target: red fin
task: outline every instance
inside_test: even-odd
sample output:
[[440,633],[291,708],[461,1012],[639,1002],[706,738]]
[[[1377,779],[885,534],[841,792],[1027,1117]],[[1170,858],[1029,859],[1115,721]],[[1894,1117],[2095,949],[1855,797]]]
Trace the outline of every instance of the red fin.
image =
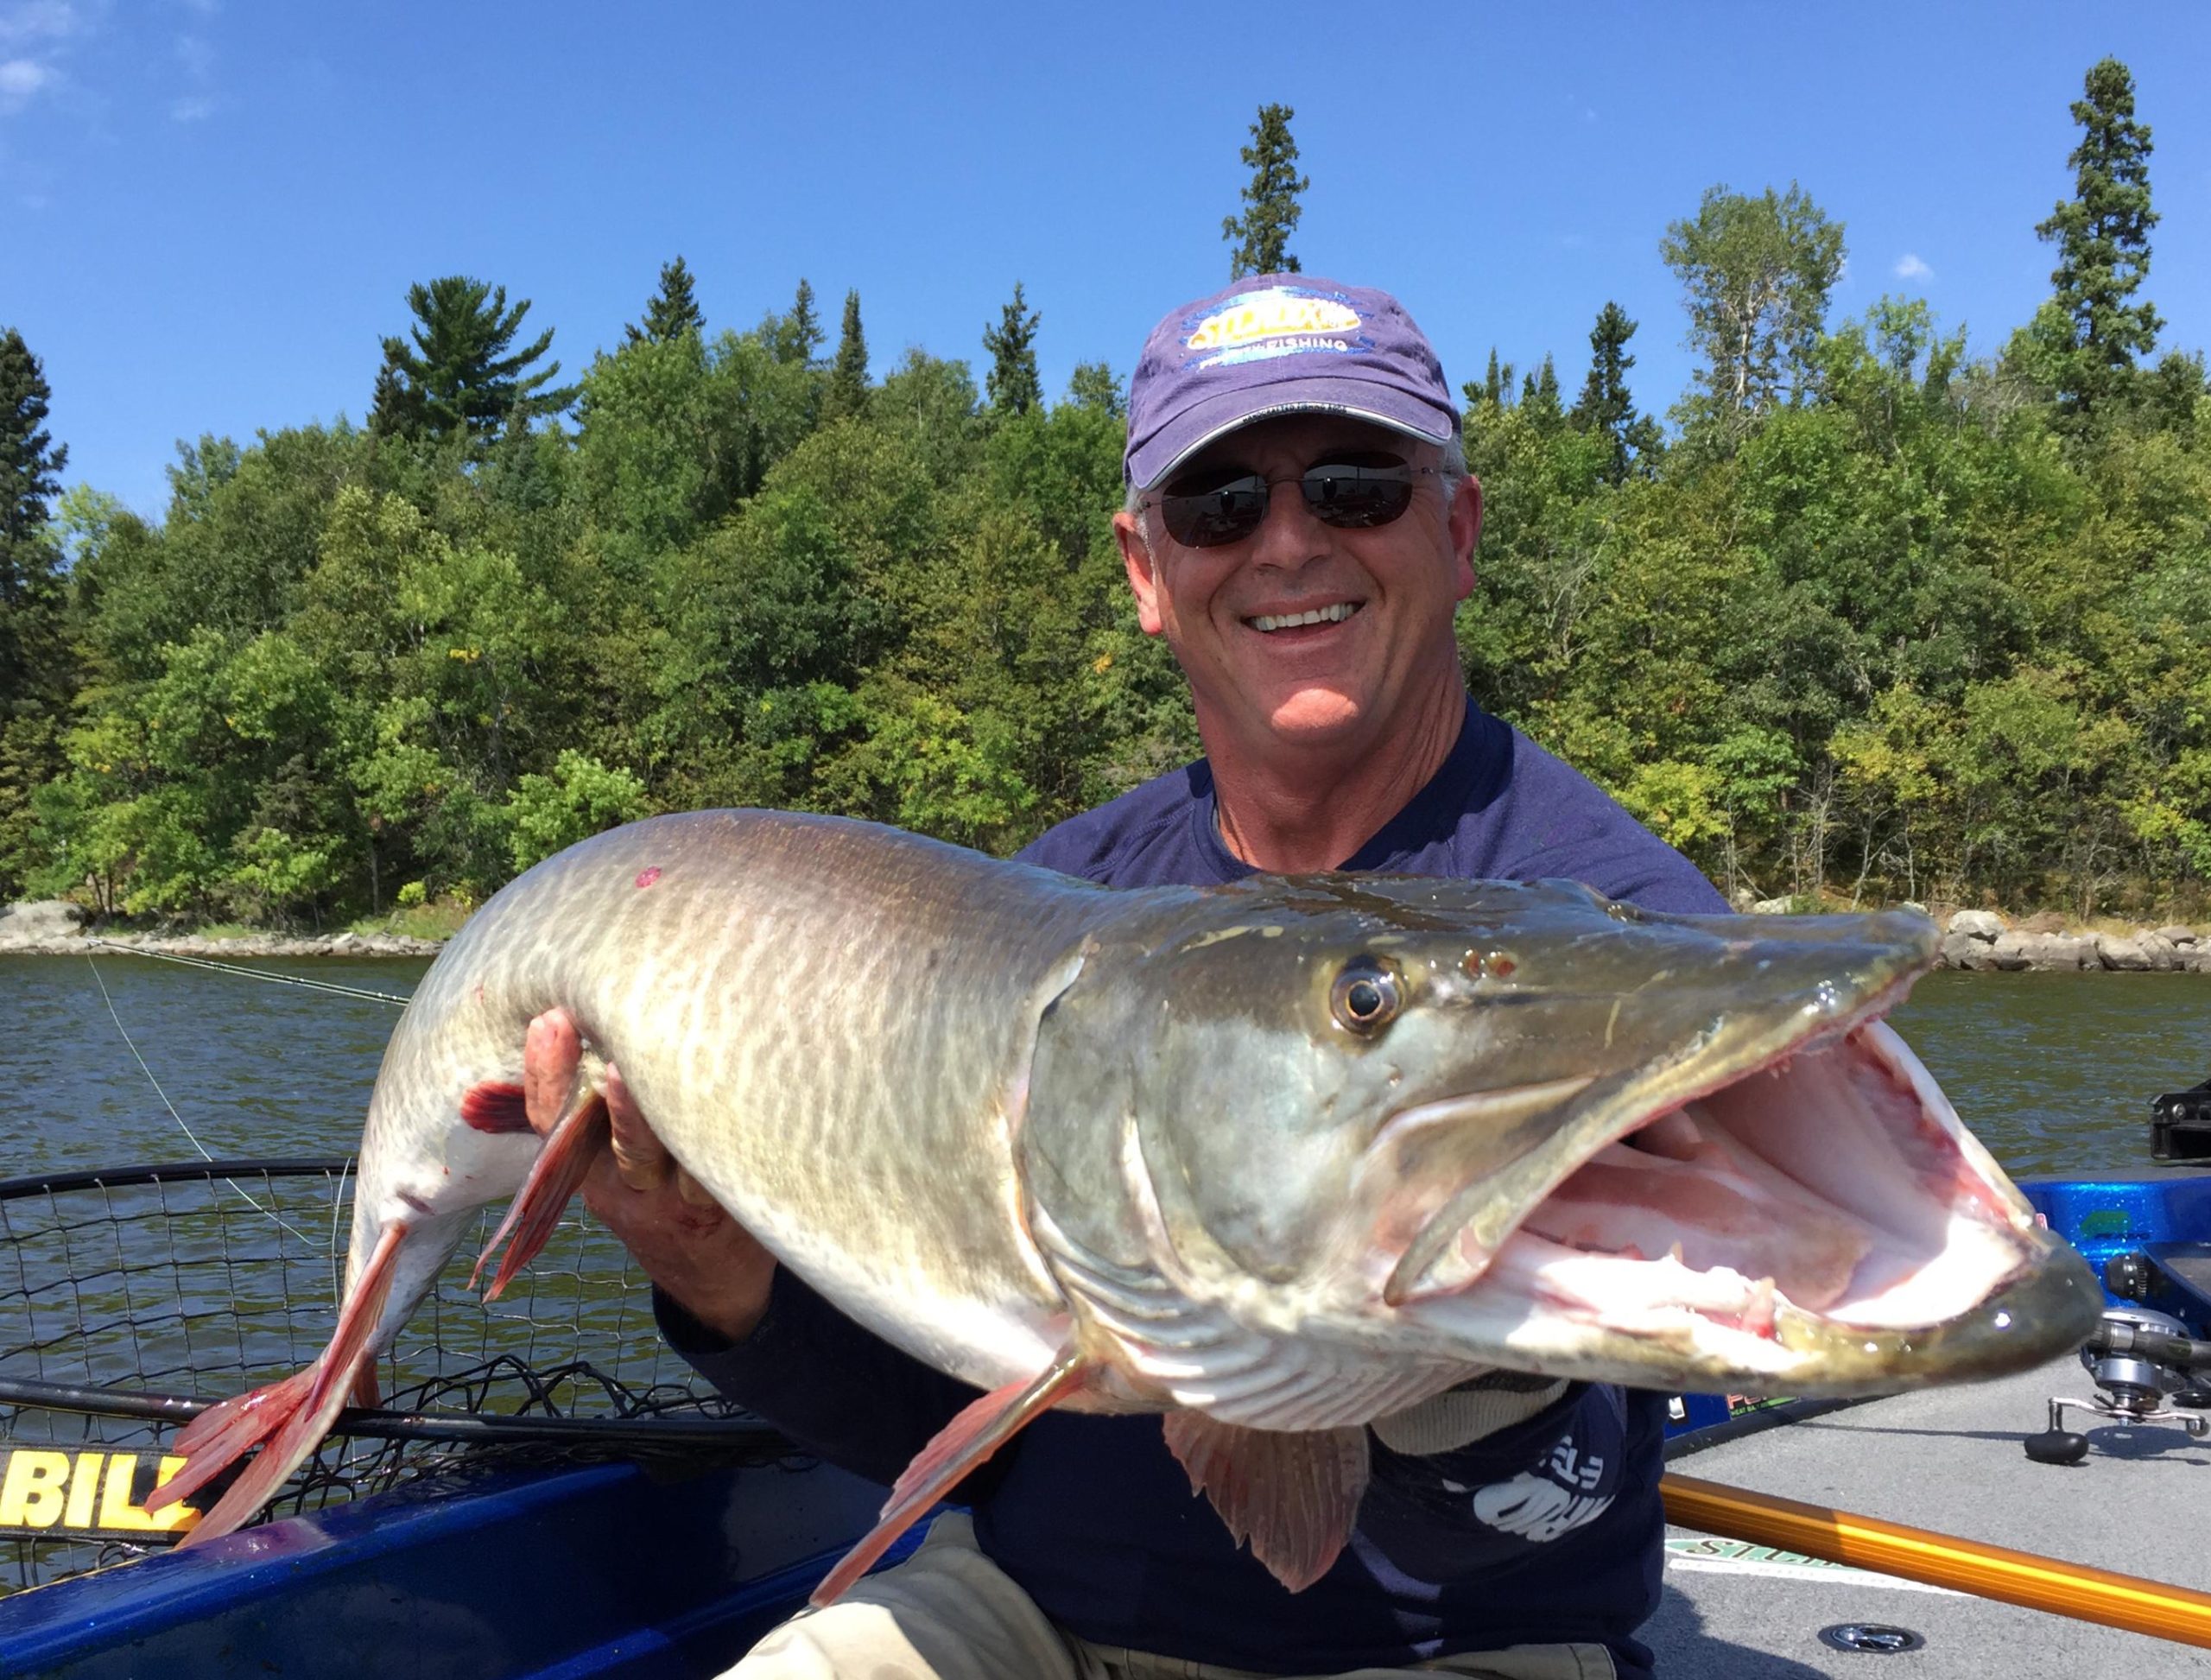
[[484,1298],[495,1301],[509,1282],[544,1247],[567,1203],[611,1135],[605,1098],[592,1092],[578,1109],[557,1125],[543,1146],[528,1177],[471,1273],[470,1285],[472,1289],[486,1262],[512,1231],[515,1238],[502,1258]]
[[1163,1422],[1166,1441],[1189,1475],[1194,1491],[1206,1493],[1232,1535],[1290,1591],[1302,1591],[1326,1574],[1346,1543],[1370,1474],[1366,1431],[1355,1426],[1303,1433],[1260,1430],[1221,1423],[1197,1411],[1169,1413]]
[[[369,1345],[392,1285],[397,1256],[409,1227],[396,1222],[387,1226],[341,1311],[330,1345],[306,1371],[238,1402],[227,1402],[196,1420],[177,1443],[187,1449],[188,1463],[149,1498],[147,1510],[164,1506],[205,1486],[273,1429],[276,1436],[181,1544],[189,1547],[238,1529],[275,1495],[295,1468],[319,1443],[344,1405],[358,1370],[374,1360]],[[216,1426],[194,1444],[186,1439],[212,1418]]]
[[[211,1476],[222,1464],[233,1461],[275,1430],[296,1407],[312,1385],[314,1366],[304,1372],[216,1404],[186,1426],[177,1436],[173,1449],[194,1460],[207,1456]],[[181,1498],[208,1479],[203,1475],[177,1492],[177,1478],[158,1489],[162,1504]]]
[[462,1097],[459,1108],[460,1119],[473,1130],[487,1133],[525,1132],[530,1130],[526,1106],[524,1088],[521,1084],[485,1081],[471,1087]]
[[833,1601],[869,1570],[905,1530],[1022,1428],[1082,1385],[1087,1374],[1082,1358],[1070,1347],[1036,1379],[1006,1385],[967,1405],[928,1443],[899,1477],[874,1529],[857,1544],[815,1588],[808,1601],[817,1608]]

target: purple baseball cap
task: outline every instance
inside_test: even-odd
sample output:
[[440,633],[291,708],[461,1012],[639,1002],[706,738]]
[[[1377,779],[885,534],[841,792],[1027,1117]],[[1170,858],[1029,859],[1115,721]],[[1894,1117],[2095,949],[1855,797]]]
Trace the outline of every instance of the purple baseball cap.
[[1198,450],[1230,431],[1260,419],[1289,413],[1334,413],[1356,416],[1431,443],[1446,444],[1457,435],[1460,423],[1434,349],[1402,305],[1387,293],[1301,274],[1277,274],[1242,278],[1221,291],[1170,312],[1150,333],[1131,377],[1125,475],[1137,489],[1152,489]]

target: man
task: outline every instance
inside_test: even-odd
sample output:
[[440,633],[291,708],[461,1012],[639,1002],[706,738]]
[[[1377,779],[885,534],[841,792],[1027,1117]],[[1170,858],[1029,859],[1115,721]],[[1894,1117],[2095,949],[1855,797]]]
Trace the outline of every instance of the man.
[[[1207,758],[1046,833],[1023,858],[1112,885],[1226,883],[1257,871],[1382,870],[1479,878],[1572,878],[1657,910],[1724,909],[1710,884],[1583,778],[1471,703],[1458,661],[1452,617],[1471,589],[1482,492],[1464,471],[1456,415],[1433,349],[1387,294],[1298,276],[1256,278],[1171,314],[1150,335],[1131,384],[1127,506],[1113,521],[1143,629],[1165,638],[1187,675]],[[732,1674],[743,1680],[800,1676],[1093,1677],[1381,1674],[1414,1670],[1547,1680],[1647,1676],[1649,1653],[1631,1638],[1660,1591],[1659,1398],[1494,1373],[1375,1426],[1374,1473],[1349,1547],[1318,1584],[1292,1595],[1235,1544],[1165,1447],[1156,1418],[1048,1414],[961,1487],[974,1515],[941,1517],[915,1556],[770,1636]],[[830,1309],[676,1172],[616,1082],[610,1093],[618,1145],[586,1193],[656,1282],[663,1329],[704,1374],[824,1457],[886,1483],[972,1395]],[[565,1018],[532,1026],[532,1063],[557,1063]]]

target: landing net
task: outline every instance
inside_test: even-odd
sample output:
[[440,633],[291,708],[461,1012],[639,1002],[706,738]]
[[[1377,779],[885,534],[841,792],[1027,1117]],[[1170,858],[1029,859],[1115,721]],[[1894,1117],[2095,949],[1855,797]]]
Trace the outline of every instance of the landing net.
[[[32,1587],[174,1544],[176,1533],[137,1530],[137,1506],[175,1432],[206,1404],[300,1370],[321,1351],[334,1327],[352,1182],[348,1157],[186,1163],[0,1180],[0,1593]],[[378,1368],[383,1402],[375,1411],[352,1411],[257,1519],[305,1512],[405,1485],[460,1487],[493,1470],[637,1458],[721,1466],[786,1461],[793,1451],[782,1438],[716,1394],[666,1347],[654,1323],[648,1286],[616,1242],[576,1208],[497,1302],[488,1305],[466,1289],[469,1265],[491,1234],[498,1208],[489,1209]]]

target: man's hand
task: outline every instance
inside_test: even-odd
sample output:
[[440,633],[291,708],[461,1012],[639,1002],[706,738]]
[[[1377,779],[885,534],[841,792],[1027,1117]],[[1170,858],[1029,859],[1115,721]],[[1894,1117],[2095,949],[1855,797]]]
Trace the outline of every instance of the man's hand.
[[[702,1324],[734,1341],[750,1334],[765,1311],[776,1259],[681,1166],[653,1132],[614,1065],[605,1066],[604,1093],[609,1111],[612,1144],[591,1167],[583,1186],[586,1204],[625,1246],[649,1278]],[[526,1039],[523,1080],[529,1123],[542,1138],[552,1131],[571,1094],[581,1048],[580,1035],[567,1011],[556,1007],[531,1021]]]

